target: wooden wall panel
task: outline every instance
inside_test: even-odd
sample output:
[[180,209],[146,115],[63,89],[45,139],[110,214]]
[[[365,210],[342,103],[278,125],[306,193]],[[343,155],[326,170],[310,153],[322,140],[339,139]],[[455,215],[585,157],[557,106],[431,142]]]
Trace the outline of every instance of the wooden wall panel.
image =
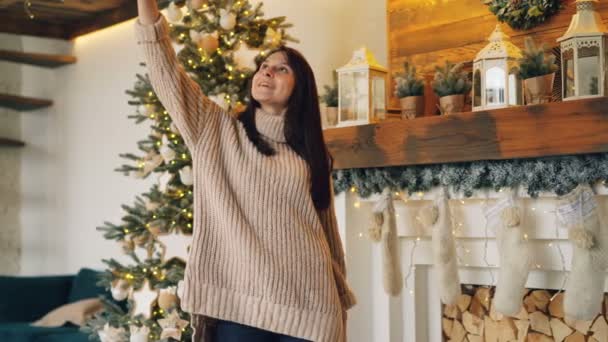
[[[487,43],[487,38],[499,21],[480,0],[387,0],[388,24],[389,68],[391,75],[391,88],[394,84],[392,74],[403,71],[403,63],[407,60],[417,66],[419,70],[427,75],[427,79],[431,79],[436,65],[441,65],[447,60],[454,62],[472,62],[476,55]],[[543,24],[527,31],[515,31],[503,23],[503,29],[517,46],[523,47],[525,37],[532,36],[539,42],[543,42],[551,46],[557,46],[556,39],[565,33],[575,11],[574,0],[565,0],[563,10]],[[433,115],[437,109],[434,105],[436,100],[433,96],[427,96],[425,115]],[[608,25],[608,2],[600,2],[598,8],[604,20]],[[389,106],[393,110],[399,108],[398,100],[394,97],[390,99]],[[432,95],[430,87],[428,87],[425,94]]]

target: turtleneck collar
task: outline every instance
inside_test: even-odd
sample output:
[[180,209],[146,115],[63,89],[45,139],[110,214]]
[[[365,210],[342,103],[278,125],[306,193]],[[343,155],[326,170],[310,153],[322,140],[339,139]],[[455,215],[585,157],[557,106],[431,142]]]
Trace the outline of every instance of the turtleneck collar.
[[276,142],[286,143],[286,139],[284,135],[284,126],[286,110],[281,113],[277,115],[267,113],[260,108],[256,108],[255,121],[256,127],[259,133],[265,137]]

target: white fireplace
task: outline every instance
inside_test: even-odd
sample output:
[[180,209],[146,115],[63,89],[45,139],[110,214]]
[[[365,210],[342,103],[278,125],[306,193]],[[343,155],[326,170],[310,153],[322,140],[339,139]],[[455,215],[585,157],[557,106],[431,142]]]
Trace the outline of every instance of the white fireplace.
[[[346,192],[336,197],[336,209],[347,256],[348,279],[358,297],[358,305],[349,311],[348,330],[348,342],[442,342],[442,310],[432,265],[430,231],[424,231],[415,219],[417,210],[431,200],[430,194],[419,193],[411,195],[406,202],[396,199],[395,204],[402,270],[404,278],[412,270],[399,297],[390,297],[385,293],[382,284],[382,265],[380,245],[368,239],[368,230],[372,221],[372,209],[378,197],[361,200],[356,193]],[[497,192],[479,192],[469,199],[457,194],[451,197],[450,203],[456,234],[460,279],[462,284],[495,285],[498,277],[499,257],[496,246],[495,233],[491,228],[485,229],[486,223],[482,210],[484,202],[497,197]],[[565,274],[563,270],[569,270],[573,252],[565,228],[556,227],[555,194],[543,193],[536,199],[519,192],[524,201],[524,221],[531,225],[529,240],[534,249],[533,265],[526,284],[526,288],[553,289],[562,289]],[[600,215],[608,216],[608,190],[602,183],[594,187],[600,209]],[[411,260],[413,245],[417,245]]]

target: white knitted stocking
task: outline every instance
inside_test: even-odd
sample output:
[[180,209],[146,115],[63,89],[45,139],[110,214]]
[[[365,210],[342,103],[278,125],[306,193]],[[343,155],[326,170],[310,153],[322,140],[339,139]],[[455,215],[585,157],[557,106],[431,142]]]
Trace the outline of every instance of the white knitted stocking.
[[531,260],[531,247],[525,236],[529,232],[523,220],[522,202],[517,200],[515,190],[509,189],[503,193],[502,197],[493,204],[484,209],[484,213],[488,226],[496,230],[496,237],[500,259],[500,267],[494,302],[496,311],[509,316],[517,315],[521,307],[521,302],[525,289],[525,285],[529,272]]
[[591,188],[587,185],[580,185],[568,194],[558,199],[557,214],[561,221],[569,230],[569,238],[572,243],[573,255],[569,279],[565,289],[564,310],[567,317],[579,320],[589,320],[594,318],[602,309],[604,283],[607,263],[607,242],[605,225],[600,223],[600,217],[595,196]]
[[447,188],[441,188],[435,200],[433,205],[422,208],[418,216],[421,222],[424,226],[432,228],[432,246],[435,272],[437,276],[441,301],[445,304],[455,304],[461,293],[460,280],[459,280],[457,259],[452,225],[447,192]]
[[374,241],[374,235],[380,239],[382,251],[383,269],[383,283],[385,291],[390,295],[395,296],[399,295],[403,286],[403,282],[400,261],[396,223],[395,211],[393,202],[392,193],[389,189],[386,189],[381,196],[381,198],[376,204],[373,210],[376,231],[380,227],[380,234],[370,234]]

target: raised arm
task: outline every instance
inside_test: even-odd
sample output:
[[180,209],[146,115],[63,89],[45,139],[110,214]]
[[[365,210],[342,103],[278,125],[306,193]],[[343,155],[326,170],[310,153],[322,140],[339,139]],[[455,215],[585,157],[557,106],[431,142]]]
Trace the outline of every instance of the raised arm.
[[188,148],[193,151],[197,141],[201,133],[206,120],[211,116],[218,114],[224,110],[210,100],[204,95],[196,82],[190,78],[178,61],[170,40],[168,23],[160,13],[155,0],[137,0],[139,16],[135,23],[135,31],[138,44],[143,52],[150,79],[152,86],[161,102],[175,123]]

